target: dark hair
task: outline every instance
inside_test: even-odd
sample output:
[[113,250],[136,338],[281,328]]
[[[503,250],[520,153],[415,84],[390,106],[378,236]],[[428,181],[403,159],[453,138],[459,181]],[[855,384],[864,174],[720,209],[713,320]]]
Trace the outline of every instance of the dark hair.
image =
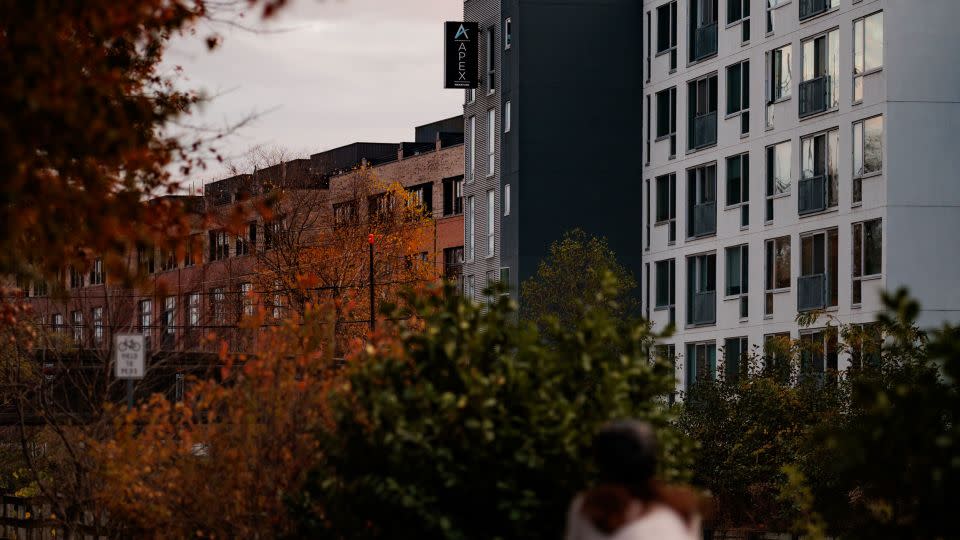
[[598,473],[599,484],[585,493],[580,512],[599,530],[609,535],[626,524],[626,514],[632,501],[638,501],[643,503],[658,502],[672,508],[688,523],[697,514],[699,503],[697,496],[690,489],[666,486],[655,478],[659,451],[656,435],[650,424],[635,420],[619,420],[605,425],[594,438],[592,451]]

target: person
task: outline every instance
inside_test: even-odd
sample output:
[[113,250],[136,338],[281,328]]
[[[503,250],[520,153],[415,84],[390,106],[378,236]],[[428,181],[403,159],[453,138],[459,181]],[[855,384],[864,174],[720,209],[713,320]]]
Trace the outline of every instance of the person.
[[655,477],[658,451],[656,437],[650,424],[633,420],[623,420],[610,423],[603,427],[593,441],[593,452],[598,472],[598,484],[574,497],[568,513],[565,540],[693,540],[700,537],[699,498],[689,489],[664,485]]

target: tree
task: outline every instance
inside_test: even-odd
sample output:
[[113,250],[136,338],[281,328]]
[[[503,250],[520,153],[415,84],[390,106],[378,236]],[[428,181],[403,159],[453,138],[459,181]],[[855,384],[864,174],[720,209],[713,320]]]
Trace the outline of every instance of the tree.
[[[564,234],[563,238],[551,244],[548,255],[538,266],[536,274],[523,283],[521,289],[522,306],[520,315],[527,320],[542,320],[546,317],[556,317],[564,328],[574,328],[581,306],[614,301],[616,305],[608,305],[615,315],[625,317],[636,313],[640,304],[634,293],[636,282],[630,271],[621,265],[604,238],[589,235],[578,228]],[[617,297],[601,300],[603,293],[600,277],[609,272],[618,283]]]
[[567,506],[574,493],[586,486],[590,474],[588,454],[591,440],[600,425],[614,418],[636,417],[649,420],[657,427],[663,446],[663,476],[670,479],[684,476],[686,463],[683,443],[668,426],[670,416],[661,400],[673,387],[672,367],[649,359],[649,346],[654,337],[642,321],[619,321],[617,278],[604,271],[593,303],[579,307],[574,330],[550,323],[542,335],[533,323],[516,320],[514,301],[494,290],[486,308],[470,303],[449,287],[406,296],[411,311],[393,311],[389,332],[349,357],[343,382],[332,386],[329,398],[330,429],[323,432],[323,460],[296,509],[305,516],[301,535],[337,538],[394,537],[427,538],[540,538],[560,535]]

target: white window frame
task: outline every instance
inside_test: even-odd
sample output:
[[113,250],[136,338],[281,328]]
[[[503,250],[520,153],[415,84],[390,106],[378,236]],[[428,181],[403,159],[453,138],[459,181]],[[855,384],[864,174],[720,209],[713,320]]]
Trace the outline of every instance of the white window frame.
[[496,209],[495,190],[487,190],[487,258],[492,258],[495,254],[495,223]]
[[164,325],[164,333],[171,336],[175,335],[176,331],[175,329],[176,325],[176,296],[165,296],[164,301],[163,319]]
[[468,161],[466,169],[468,182],[473,182],[475,177],[476,149],[476,116],[470,116],[468,122],[468,135],[469,139],[468,144],[468,153],[467,155]]
[[95,344],[102,343],[104,334],[103,327],[103,306],[93,307],[92,312],[93,336]]
[[[885,135],[885,124],[883,115],[879,114],[853,122],[852,127],[852,165],[853,169],[852,176],[852,206],[858,206],[862,204],[862,180],[883,174],[883,147]],[[880,167],[876,170],[867,172],[864,170],[866,166],[866,123],[872,120],[880,120]],[[859,151],[860,170],[857,166],[858,159],[857,155]],[[857,199],[858,187],[860,195]]]
[[502,125],[503,123],[503,132],[508,134],[511,130],[511,101],[505,101],[504,107]]
[[512,21],[510,17],[507,17],[504,22],[504,50],[510,50],[512,45]]
[[243,316],[250,316],[254,315],[254,303],[251,294],[253,290],[252,283],[248,282],[240,283],[240,288],[242,311]]
[[511,189],[510,184],[505,184],[504,187],[503,201],[502,203],[504,216],[509,216],[511,211],[510,207],[511,201]]
[[[882,10],[857,19],[852,22],[853,28],[853,79],[852,104],[863,103],[863,81],[866,76],[883,70],[884,62],[884,46],[883,42],[884,24],[884,16]],[[867,20],[879,16],[881,33],[879,44],[879,50],[880,62],[878,66],[866,67],[867,49]],[[860,51],[856,49],[859,41]]]
[[79,344],[83,342],[83,330],[84,326],[83,319],[83,312],[80,310],[74,310],[71,315],[72,315],[71,320],[74,343]]
[[187,294],[187,326],[192,327],[196,327],[200,325],[201,313],[200,294],[197,292]]
[[[775,199],[789,196],[792,190],[793,179],[792,158],[792,140],[781,141],[781,142],[766,146],[764,152],[764,179],[765,205],[771,205]],[[773,149],[772,157],[776,161],[777,153],[777,148],[784,145],[789,149],[789,163],[786,165],[789,172],[789,182],[785,189],[778,189],[778,183],[774,180],[771,191],[767,176],[770,169],[768,161],[771,157],[770,150]],[[768,214],[766,206],[764,209],[764,222],[769,224],[773,222],[775,217],[775,213]],[[776,171],[776,166],[773,170]]]
[[[862,282],[865,281],[882,278],[883,274],[883,218],[872,219],[851,223],[851,276],[853,288],[862,287]],[[880,267],[878,272],[870,274],[865,274],[866,249],[866,238],[865,234],[866,224],[875,222],[879,222],[880,248],[879,259],[880,263]],[[851,293],[851,301],[853,306],[860,306],[862,303],[862,289],[860,303],[854,300],[852,288]],[[860,253],[856,253],[856,238],[859,233],[860,237]],[[856,268],[855,263],[859,257],[860,276],[856,275]]]
[[486,67],[487,73],[486,81],[487,85],[487,95],[491,95],[495,93],[496,89],[496,83],[494,82],[496,78],[496,53],[497,49],[495,36],[496,30],[494,26],[491,26],[486,29],[487,43],[486,59],[487,63]]
[[465,218],[467,261],[472,263],[475,259],[475,197],[471,194],[467,199],[467,214]]
[[488,111],[488,130],[487,135],[488,141],[487,178],[495,175],[495,159],[496,137],[497,132],[496,125],[496,109],[491,107]]
[[139,324],[141,331],[145,334],[149,333],[153,324],[153,316],[152,299],[142,299],[139,303]]

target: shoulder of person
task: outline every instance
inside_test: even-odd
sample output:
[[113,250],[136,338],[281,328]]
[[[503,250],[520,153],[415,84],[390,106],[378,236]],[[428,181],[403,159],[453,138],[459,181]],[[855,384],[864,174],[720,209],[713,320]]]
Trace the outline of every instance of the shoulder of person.
[[656,505],[642,516],[619,530],[612,536],[611,540],[645,540],[649,539],[666,540],[690,540],[698,537],[696,523],[689,524],[676,512],[666,506]]

